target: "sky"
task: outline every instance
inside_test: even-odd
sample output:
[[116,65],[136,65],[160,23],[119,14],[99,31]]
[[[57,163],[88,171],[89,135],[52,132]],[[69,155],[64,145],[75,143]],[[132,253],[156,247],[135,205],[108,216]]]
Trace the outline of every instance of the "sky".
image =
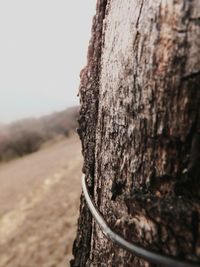
[[91,33],[92,18],[95,13],[96,0],[20,0],[1,0],[0,3],[0,122],[10,122],[21,118],[39,116],[70,107],[79,103],[77,95],[79,83],[79,76],[80,70],[86,65],[87,49]]

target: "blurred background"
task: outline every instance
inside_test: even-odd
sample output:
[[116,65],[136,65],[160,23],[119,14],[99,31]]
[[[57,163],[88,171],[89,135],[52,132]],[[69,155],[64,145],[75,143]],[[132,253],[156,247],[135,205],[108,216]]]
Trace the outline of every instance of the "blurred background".
[[87,51],[92,23],[96,4],[94,0],[75,0],[71,1],[61,0],[9,0],[0,2],[0,152],[0,267],[60,267],[69,266],[73,241],[75,237],[81,187],[80,180],[82,162],[81,147],[76,131],[79,108],[78,91],[80,70],[86,65]]

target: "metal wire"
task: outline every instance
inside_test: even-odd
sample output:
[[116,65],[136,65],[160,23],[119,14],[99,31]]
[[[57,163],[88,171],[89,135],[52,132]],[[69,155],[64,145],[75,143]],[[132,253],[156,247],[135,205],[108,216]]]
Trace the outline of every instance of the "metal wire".
[[163,265],[167,267],[195,267],[200,266],[200,264],[194,263],[190,261],[182,261],[174,257],[156,253],[156,252],[149,250],[136,244],[132,243],[129,242],[119,235],[113,231],[111,229],[107,224],[101,214],[96,207],[89,193],[88,188],[86,183],[85,174],[83,174],[82,177],[82,187],[84,196],[89,209],[90,210],[93,217],[97,223],[100,227],[105,236],[110,239],[113,243],[126,250],[138,257],[146,260],[152,263],[159,264]]

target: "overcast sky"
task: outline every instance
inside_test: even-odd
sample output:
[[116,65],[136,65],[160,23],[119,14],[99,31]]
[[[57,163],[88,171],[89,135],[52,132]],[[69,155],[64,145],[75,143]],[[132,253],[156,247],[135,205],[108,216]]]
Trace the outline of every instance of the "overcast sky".
[[8,0],[1,0],[0,3],[0,122],[9,122],[21,118],[46,114],[57,110],[61,110],[67,107],[75,105],[79,103],[77,96],[79,81],[79,73],[81,69],[86,63],[87,48],[90,36],[92,19],[95,12],[95,0]]

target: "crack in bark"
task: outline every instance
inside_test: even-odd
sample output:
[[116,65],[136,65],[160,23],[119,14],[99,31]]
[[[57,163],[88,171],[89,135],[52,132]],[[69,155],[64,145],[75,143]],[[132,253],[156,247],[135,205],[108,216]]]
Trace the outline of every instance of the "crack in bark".
[[144,2],[144,0],[142,0],[141,3],[141,4],[138,17],[136,23],[136,28],[138,28],[139,22],[141,15]]

